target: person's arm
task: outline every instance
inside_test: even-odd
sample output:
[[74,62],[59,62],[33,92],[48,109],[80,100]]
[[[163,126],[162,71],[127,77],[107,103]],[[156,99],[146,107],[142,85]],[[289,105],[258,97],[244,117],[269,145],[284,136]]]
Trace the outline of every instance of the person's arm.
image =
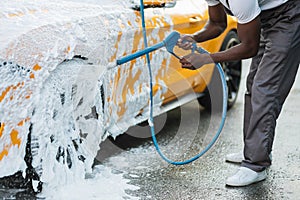
[[208,9],[209,18],[203,29],[193,34],[187,34],[181,35],[180,39],[178,41],[178,45],[179,47],[187,50],[192,48],[192,43],[198,42],[198,43],[206,41],[214,38],[219,36],[219,35],[223,33],[227,26],[227,17],[225,12],[221,3],[218,4],[214,6],[209,6]]
[[249,22],[245,24],[238,24],[237,30],[239,38],[241,43],[227,50],[215,53],[209,54],[205,54],[193,53],[183,57],[180,61],[183,68],[192,69],[192,70],[197,69],[206,64],[230,61],[239,60],[243,59],[250,58],[256,55],[259,47],[260,35],[260,20],[258,15],[256,18]]
[[227,17],[222,4],[220,2],[218,5],[214,6],[209,6],[208,9],[209,19],[203,29],[191,35],[193,39],[197,42],[203,42],[217,37],[223,33],[227,26]]
[[241,43],[225,51],[218,52],[216,53],[210,54],[214,62],[218,62],[231,61],[245,59],[250,58],[256,55],[259,47],[260,35],[260,21],[259,16],[253,20],[245,24],[238,24],[237,30],[239,39]]

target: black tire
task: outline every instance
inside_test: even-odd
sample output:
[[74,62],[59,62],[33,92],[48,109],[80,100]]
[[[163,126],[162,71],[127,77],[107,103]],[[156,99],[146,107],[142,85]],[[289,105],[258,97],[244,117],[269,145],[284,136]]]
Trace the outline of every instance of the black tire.
[[[224,72],[227,84],[228,95],[227,104],[227,108],[229,109],[235,104],[238,94],[241,78],[241,70],[242,63],[240,59],[239,61],[225,62],[221,63]],[[211,81],[207,87],[204,92],[204,96],[198,98],[199,104],[206,109],[211,109],[212,104],[218,107],[222,104],[222,88],[220,87],[221,83],[220,76],[218,71],[215,67]],[[237,35],[235,31],[230,31],[226,36],[221,47],[220,51],[226,50],[240,43]],[[212,103],[211,98],[215,101]]]

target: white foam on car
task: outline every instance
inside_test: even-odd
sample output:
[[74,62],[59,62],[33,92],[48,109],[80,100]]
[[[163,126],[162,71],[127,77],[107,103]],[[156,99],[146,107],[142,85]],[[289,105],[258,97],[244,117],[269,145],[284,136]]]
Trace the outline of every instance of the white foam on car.
[[[134,189],[121,174],[111,173],[110,169],[102,168],[92,172],[92,165],[100,144],[108,135],[116,136],[123,133],[131,126],[147,119],[149,115],[148,99],[149,91],[149,77],[144,58],[137,59],[134,64],[128,63],[116,68],[106,71],[104,76],[101,75],[103,70],[115,64],[115,59],[124,55],[132,53],[135,36],[140,36],[140,22],[136,14],[130,7],[132,1],[106,0],[86,0],[84,4],[79,0],[62,1],[58,0],[1,0],[0,9],[0,118],[1,125],[0,133],[0,177],[11,175],[18,171],[25,171],[26,165],[24,158],[26,151],[26,145],[29,133],[31,138],[32,165],[43,183],[44,195],[51,197],[86,197],[103,196],[108,195],[108,199],[127,197],[124,191],[128,189]],[[173,22],[167,10],[157,10],[147,9],[146,17],[161,16],[155,18],[157,26],[148,32],[149,45],[161,40],[161,30],[167,36],[173,29]],[[164,61],[169,66],[171,54],[161,50],[152,54],[152,69],[153,77],[162,77],[168,73],[168,69],[161,70],[161,66]],[[162,94],[166,90],[159,90],[154,97],[154,112],[158,114],[162,100]],[[160,78],[155,78],[153,84],[166,88],[165,82]],[[137,77],[136,83],[131,88],[125,83],[133,77]],[[74,55],[80,55],[89,60],[73,59]],[[138,49],[143,48],[143,38],[138,41]],[[124,113],[120,116],[120,105],[126,101],[123,107]],[[183,5],[176,8],[185,11],[184,2],[177,2]],[[169,24],[164,29],[160,30],[160,24]],[[116,157],[114,163],[122,161],[122,157]],[[139,168],[143,169],[148,165],[144,163]],[[147,155],[141,154],[139,158],[144,159]],[[195,12],[199,12],[200,8],[195,6]],[[105,95],[104,100],[101,93],[102,89]],[[86,174],[94,175],[86,179]],[[34,188],[38,183],[34,181]],[[122,78],[117,79],[120,73]],[[163,162],[157,158],[158,163]],[[82,195],[77,193],[81,191]]]
[[[131,70],[131,65],[127,64],[105,72],[105,76],[101,76],[101,71],[115,62],[112,58],[131,53],[134,36],[133,31],[141,30],[136,14],[124,2],[114,1],[113,5],[109,3],[97,4],[66,1],[32,0],[25,1],[17,0],[2,0],[0,7],[0,97],[0,120],[2,129],[0,139],[0,153],[2,157],[0,161],[0,177],[11,175],[18,171],[25,171],[26,165],[24,158],[26,151],[26,145],[29,133],[31,138],[32,165],[43,183],[44,188],[52,188],[54,192],[59,185],[68,185],[75,181],[84,180],[86,173],[91,173],[93,161],[99,149],[99,144],[109,135],[116,136],[123,133],[132,125],[148,118],[148,98],[149,90],[147,70]],[[157,52],[152,55],[156,65],[153,69],[154,77],[158,74],[162,63],[166,58],[168,63],[170,56],[167,52]],[[137,81],[141,85],[134,85],[133,91],[129,91],[126,80],[140,72]],[[157,109],[163,101],[160,90],[154,97]],[[146,66],[142,58],[137,60],[132,69],[137,69]],[[119,116],[120,109],[119,104],[125,101],[123,94],[124,90],[126,94],[123,117]],[[149,32],[150,39],[160,40],[155,27],[153,33]],[[88,61],[73,59],[74,54],[89,58]],[[172,20],[165,15],[164,21],[170,23],[170,32],[172,29]],[[164,85],[163,80],[157,79],[159,85]],[[106,95],[102,100],[101,87]],[[119,72],[123,76],[116,81]],[[142,48],[142,37],[138,48]],[[120,32],[126,33],[119,37]],[[139,112],[144,108],[143,114]]]

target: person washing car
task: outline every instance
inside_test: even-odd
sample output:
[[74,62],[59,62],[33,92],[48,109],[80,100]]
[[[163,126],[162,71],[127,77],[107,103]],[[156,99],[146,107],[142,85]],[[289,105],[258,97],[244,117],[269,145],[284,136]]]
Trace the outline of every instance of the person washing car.
[[233,186],[244,186],[264,180],[267,177],[266,168],[271,165],[271,154],[275,133],[276,121],[282,109],[283,104],[290,91],[296,76],[300,61],[300,0],[206,0],[208,4],[209,20],[203,29],[193,34],[187,35],[182,35],[178,42],[178,46],[186,49],[191,48],[191,42],[203,42],[214,38],[218,36],[223,32],[227,25],[226,12],[230,11],[237,18],[238,22],[237,32],[241,43],[225,51],[211,54],[203,54],[193,53],[181,58],[182,67],[193,70],[200,68],[202,65],[215,62],[223,62],[244,59],[253,57],[246,83],[247,90],[245,94],[243,137],[244,141],[244,148],[243,152],[230,154],[226,156],[226,160],[230,162],[240,162],[241,166],[237,172],[226,180],[226,185]]

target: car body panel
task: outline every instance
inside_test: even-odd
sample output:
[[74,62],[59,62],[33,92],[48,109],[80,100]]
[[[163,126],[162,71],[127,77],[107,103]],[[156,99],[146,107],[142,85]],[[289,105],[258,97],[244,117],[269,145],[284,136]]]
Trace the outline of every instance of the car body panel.
[[[60,177],[71,176],[75,178],[82,178],[84,173],[90,170],[101,141],[109,135],[116,136],[126,131],[129,127],[147,119],[149,111],[149,77],[144,56],[120,66],[116,66],[116,59],[144,48],[140,16],[138,10],[133,10],[131,4],[121,1],[100,1],[86,0],[84,4],[80,0],[58,1],[41,0],[39,1],[29,0],[25,2],[16,0],[4,0],[0,6],[0,27],[5,27],[0,30],[0,133],[0,177],[12,174],[18,171],[25,171],[27,165],[24,160],[29,140],[32,156],[32,166],[37,172],[42,182],[47,183],[60,184]],[[163,48],[150,54],[154,84],[154,108],[155,114],[159,113],[161,106],[189,93],[200,93],[204,91],[213,71],[212,64],[195,71],[182,69],[177,60]],[[208,18],[206,3],[200,0],[179,0],[165,7],[145,8],[148,44],[152,45],[161,41],[171,32],[192,33],[202,28]],[[209,51],[214,52],[218,51],[227,32],[236,28],[235,20],[230,18],[226,32],[217,39],[200,44]]]

